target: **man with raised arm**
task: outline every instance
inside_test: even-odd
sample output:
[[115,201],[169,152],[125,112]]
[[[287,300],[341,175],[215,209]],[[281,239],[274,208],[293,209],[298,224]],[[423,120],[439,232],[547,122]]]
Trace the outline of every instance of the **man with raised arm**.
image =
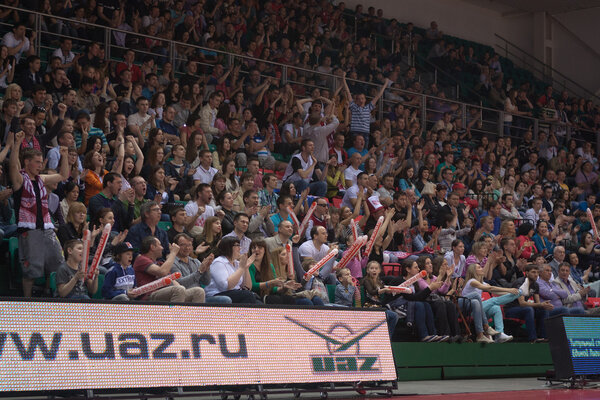
[[[351,101],[349,107],[351,114],[350,132],[351,136],[360,135],[365,138],[365,144],[368,149],[369,145],[370,125],[370,114],[375,107],[378,101],[382,96],[385,90],[392,82],[387,78],[377,95],[368,104],[366,101],[366,97],[364,93],[357,93],[355,97],[355,101]],[[346,79],[346,73],[344,72],[342,81],[348,99],[352,99],[353,97],[347,84]]]
[[13,186],[15,210],[15,214],[17,221],[19,245],[19,258],[22,264],[23,272],[23,291],[25,297],[31,297],[34,280],[57,270],[58,266],[64,262],[62,250],[54,230],[54,225],[51,220],[48,205],[48,193],[45,187],[67,180],[69,176],[68,150],[65,146],[60,148],[61,159],[59,174],[40,175],[43,168],[43,157],[41,151],[34,149],[26,149],[23,153],[23,169],[19,160],[19,150],[25,137],[24,131],[20,131],[15,136],[15,142],[10,157],[10,168],[9,175]]

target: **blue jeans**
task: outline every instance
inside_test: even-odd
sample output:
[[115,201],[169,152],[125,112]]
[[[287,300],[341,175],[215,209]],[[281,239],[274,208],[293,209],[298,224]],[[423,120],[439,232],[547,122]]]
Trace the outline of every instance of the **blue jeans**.
[[504,123],[504,128],[503,133],[504,131],[504,136],[510,136],[511,134],[511,130],[512,122],[508,122],[506,120]]
[[585,314],[585,310],[582,308],[575,308],[560,307],[556,308],[552,309],[554,310],[549,311],[549,317],[562,314],[575,315],[581,315]]
[[397,323],[399,319],[399,315],[393,311],[389,310],[386,309],[385,311],[387,323],[390,339],[391,341],[393,337],[393,336]]
[[309,189],[309,194],[314,196],[323,197],[327,194],[327,185],[325,181],[314,182],[308,183],[304,180],[298,180],[293,182],[297,193],[300,193],[308,187]]
[[323,301],[320,297],[316,296],[315,295],[312,299],[304,298],[298,298],[294,301],[296,305],[311,306],[315,306],[313,305],[319,306],[323,306],[325,305]]
[[230,298],[226,296],[207,296],[205,300],[206,303],[217,304],[231,304],[232,302],[231,298]]
[[417,330],[417,334],[420,340],[430,335],[435,335],[437,334],[434,321],[433,313],[431,308],[429,304],[425,302],[413,302],[415,306],[415,323]]
[[548,318],[549,311],[541,308],[525,307],[516,306],[518,307],[505,308],[504,312],[507,318],[513,318],[525,320],[526,327],[528,334],[528,340],[531,341],[536,340],[538,336],[537,332],[539,328],[540,337],[545,338],[546,336],[544,319]]
[[499,332],[504,333],[504,328],[502,312],[500,306],[509,303],[518,298],[518,295],[506,294],[498,297],[493,297],[487,300],[482,302],[484,312],[487,318],[492,317],[494,322],[494,329]]
[[458,299],[461,310],[466,313],[470,313],[473,319],[475,327],[475,332],[478,334],[483,332],[483,326],[488,324],[486,315],[483,309],[483,305],[481,299],[476,292],[473,292],[468,295]]

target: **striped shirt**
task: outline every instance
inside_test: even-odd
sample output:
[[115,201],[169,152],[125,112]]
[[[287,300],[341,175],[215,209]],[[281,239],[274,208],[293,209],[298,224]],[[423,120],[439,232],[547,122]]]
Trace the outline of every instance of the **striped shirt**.
[[351,117],[350,132],[369,133],[370,131],[370,112],[376,107],[370,102],[362,107],[358,106],[355,102],[350,102],[349,109],[352,113]]

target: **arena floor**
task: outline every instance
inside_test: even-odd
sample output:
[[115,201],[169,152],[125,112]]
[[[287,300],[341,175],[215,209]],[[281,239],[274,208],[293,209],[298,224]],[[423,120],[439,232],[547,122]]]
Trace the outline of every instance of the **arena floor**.
[[[461,400],[470,399],[503,400],[507,399],[520,400],[600,400],[600,385],[591,384],[584,389],[569,389],[559,384],[549,386],[543,381],[532,378],[510,378],[506,379],[441,380],[437,381],[416,381],[400,382],[392,397],[382,392],[373,391],[364,396],[352,391],[336,392],[329,393],[328,399],[339,400],[372,399],[391,400],[395,399],[412,400]],[[198,400],[215,399],[221,399],[221,396],[194,396],[188,393],[180,399]],[[302,393],[299,399],[314,400],[322,398],[319,393]],[[267,399],[293,399],[292,394],[269,394]],[[135,399],[140,397],[131,394],[124,397],[117,396],[101,395],[94,398],[101,399],[122,398]],[[165,399],[164,396],[149,395],[147,399]],[[32,396],[28,400],[41,399],[48,399],[48,397]],[[249,397],[245,395],[240,398],[245,400]],[[254,397],[259,400],[259,395]]]
[[[411,381],[398,383],[398,388],[391,397],[375,391],[363,396],[359,395],[354,392],[331,393],[328,398],[337,400],[372,399],[439,400],[461,400],[470,399],[503,400],[511,398],[515,400],[595,400],[600,399],[600,387],[592,385],[584,389],[568,389],[561,385],[547,386],[544,381],[540,381],[536,378],[510,378],[506,379],[443,380],[435,381]],[[320,395],[316,394],[303,394],[300,399],[319,399]],[[286,399],[292,397],[281,395],[269,396],[269,399]]]

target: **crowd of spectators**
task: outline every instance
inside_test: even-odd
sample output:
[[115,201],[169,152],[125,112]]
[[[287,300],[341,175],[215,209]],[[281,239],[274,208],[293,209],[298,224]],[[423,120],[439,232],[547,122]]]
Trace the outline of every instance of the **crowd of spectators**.
[[[122,3],[110,0],[73,7],[70,1],[57,3],[54,13],[74,16],[73,22],[46,21],[48,31],[96,40],[94,30],[78,31],[76,20],[86,20],[175,39],[302,66],[337,75],[337,90],[303,88],[331,84],[329,76],[295,71],[295,84],[282,84],[277,68],[253,59],[227,66],[216,53],[177,48],[186,58],[182,65],[169,64],[159,40],[143,43],[153,54],[140,58],[133,48],[123,52],[121,62],[106,61],[101,44],[93,40],[80,55],[73,54],[73,40],[63,37],[44,70],[25,29],[31,21],[16,12],[0,12],[0,18],[18,20],[2,40],[3,76],[7,82],[0,115],[1,152],[5,184],[0,189],[0,226],[4,237],[18,236],[24,296],[34,295],[34,280],[56,271],[57,296],[82,299],[100,292],[105,299],[134,300],[132,289],[178,271],[183,278],[142,298],[154,301],[330,305],[325,284],[336,285],[336,305],[353,306],[357,287],[365,289],[364,306],[386,307],[390,332],[401,317],[421,341],[464,341],[459,313],[473,316],[475,340],[482,342],[513,340],[504,330],[503,317],[525,320],[528,341],[545,340],[544,318],[558,313],[586,314],[586,299],[600,293],[600,253],[592,219],[600,219],[598,160],[591,142],[568,141],[556,123],[534,132],[527,126],[522,137],[480,135],[473,127],[479,119],[458,120],[451,109],[440,108],[434,123],[423,126],[412,107],[420,98],[395,98],[393,87],[416,87],[414,68],[402,73],[400,64],[372,53],[367,36],[352,46],[342,15],[344,4],[335,7],[328,2],[216,2]],[[304,273],[334,249],[348,250],[359,236],[372,234],[378,220],[383,220],[370,254],[355,257],[341,270],[331,260],[313,277],[305,281]],[[112,228],[97,274],[90,279],[83,273],[83,233],[90,229],[93,255],[105,224]],[[413,293],[396,295],[388,287],[416,275],[422,269],[428,275],[411,286]],[[370,11],[362,17],[361,32],[393,27]],[[566,104],[550,90],[534,101],[543,106]],[[317,204],[304,232],[299,231],[294,214],[301,222],[313,203]],[[394,104],[383,116],[375,113],[380,100],[394,98]],[[383,275],[383,264],[401,263],[400,275]],[[423,40],[437,40],[432,26]],[[364,86],[360,80],[377,82],[377,86]]]

